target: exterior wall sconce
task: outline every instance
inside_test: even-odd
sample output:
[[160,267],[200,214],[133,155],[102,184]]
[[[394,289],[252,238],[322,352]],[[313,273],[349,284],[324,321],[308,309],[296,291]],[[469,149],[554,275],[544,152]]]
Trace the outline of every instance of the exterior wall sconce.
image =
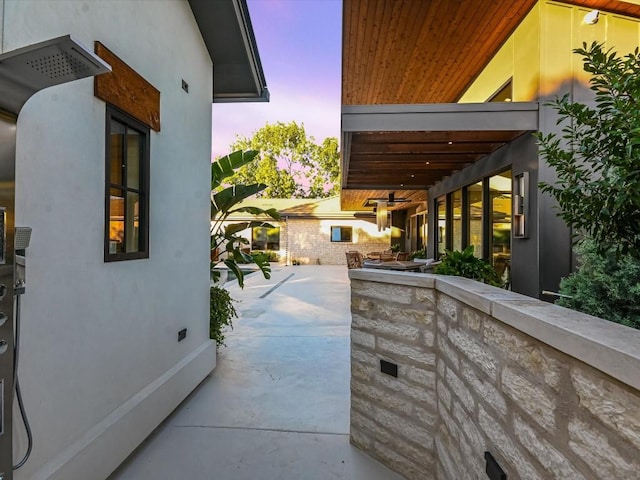
[[513,215],[514,219],[513,226],[513,238],[528,238],[528,233],[526,221],[529,208],[529,172],[522,172],[524,173],[514,176],[514,183],[513,208]]
[[599,11],[597,10],[593,10],[589,12],[583,17],[583,23],[587,25],[593,25],[597,23],[598,23],[599,17]]
[[378,201],[377,204],[376,216],[376,220],[378,231],[382,231],[386,229],[388,225],[387,205],[387,201]]

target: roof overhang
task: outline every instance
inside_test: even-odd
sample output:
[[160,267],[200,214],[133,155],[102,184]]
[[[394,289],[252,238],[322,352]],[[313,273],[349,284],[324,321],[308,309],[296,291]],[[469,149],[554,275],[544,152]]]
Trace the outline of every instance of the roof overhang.
[[246,0],[188,0],[197,24],[214,65],[213,80],[213,103],[232,102],[269,102],[269,95],[250,18]]
[[342,179],[341,208],[347,210],[367,210],[366,201],[370,198],[384,198],[391,194],[409,201],[399,204],[395,208],[406,208],[427,200],[427,188],[495,151],[521,135],[538,129],[538,102],[525,103],[437,104],[409,105],[372,105],[342,106]]

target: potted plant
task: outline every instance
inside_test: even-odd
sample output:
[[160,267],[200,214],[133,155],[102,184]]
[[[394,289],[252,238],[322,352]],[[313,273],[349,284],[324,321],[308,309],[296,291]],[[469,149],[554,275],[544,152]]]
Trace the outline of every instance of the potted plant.
[[502,287],[503,283],[490,263],[473,255],[475,246],[471,245],[461,251],[453,251],[447,250],[441,259],[441,261],[434,269],[435,274],[460,276],[480,281],[487,284],[495,286]]

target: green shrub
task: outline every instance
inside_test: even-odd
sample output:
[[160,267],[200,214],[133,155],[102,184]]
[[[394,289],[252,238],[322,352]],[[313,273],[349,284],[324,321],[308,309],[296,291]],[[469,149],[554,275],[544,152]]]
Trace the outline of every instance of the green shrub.
[[482,259],[475,257],[473,253],[474,249],[473,244],[461,251],[451,251],[447,250],[441,260],[441,263],[434,268],[434,273],[444,275],[450,275],[459,276],[476,280],[495,286],[503,286],[501,281],[493,267],[489,263]]
[[422,248],[422,249],[414,251],[409,255],[409,259],[412,260],[416,258],[422,259],[426,259],[428,258],[426,248]]
[[216,346],[224,345],[225,336],[224,331],[227,327],[233,328],[232,321],[233,317],[238,317],[236,310],[233,304],[234,300],[226,289],[214,286],[210,288],[210,338],[216,341]]
[[279,255],[277,251],[269,250],[262,251],[260,250],[255,250],[251,252],[252,257],[254,255],[265,255],[269,262],[278,262],[279,260]]
[[634,328],[640,329],[640,260],[629,255],[623,256],[617,259],[615,250],[611,249],[603,254],[599,254],[595,242],[588,240],[581,243],[577,248],[580,265],[579,270],[561,281],[559,292],[572,298],[560,298],[556,303],[560,305]]

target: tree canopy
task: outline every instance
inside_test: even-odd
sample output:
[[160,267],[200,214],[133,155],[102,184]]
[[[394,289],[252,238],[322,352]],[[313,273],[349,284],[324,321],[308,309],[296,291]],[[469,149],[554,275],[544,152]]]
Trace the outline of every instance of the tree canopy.
[[232,183],[262,183],[268,186],[256,196],[268,198],[320,198],[338,194],[340,174],[338,140],[334,137],[327,138],[320,144],[316,144],[313,136],[307,136],[303,125],[293,121],[288,123],[280,122],[266,125],[255,132],[252,137],[240,137],[230,147],[231,151],[242,150],[256,150],[260,152],[258,158],[240,168],[227,182]]
[[573,51],[583,57],[584,70],[591,74],[590,87],[594,92],[594,104],[573,103],[568,94],[551,103],[560,116],[558,122],[564,125],[561,136],[553,134],[538,136],[541,154],[556,171],[558,179],[555,183],[541,183],[541,190],[554,196],[559,206],[559,214],[576,233],[593,239],[597,250],[601,253],[612,251],[618,257],[628,254],[640,259],[640,53],[637,47],[634,53],[621,57],[611,50],[604,51],[602,45],[595,43]]

